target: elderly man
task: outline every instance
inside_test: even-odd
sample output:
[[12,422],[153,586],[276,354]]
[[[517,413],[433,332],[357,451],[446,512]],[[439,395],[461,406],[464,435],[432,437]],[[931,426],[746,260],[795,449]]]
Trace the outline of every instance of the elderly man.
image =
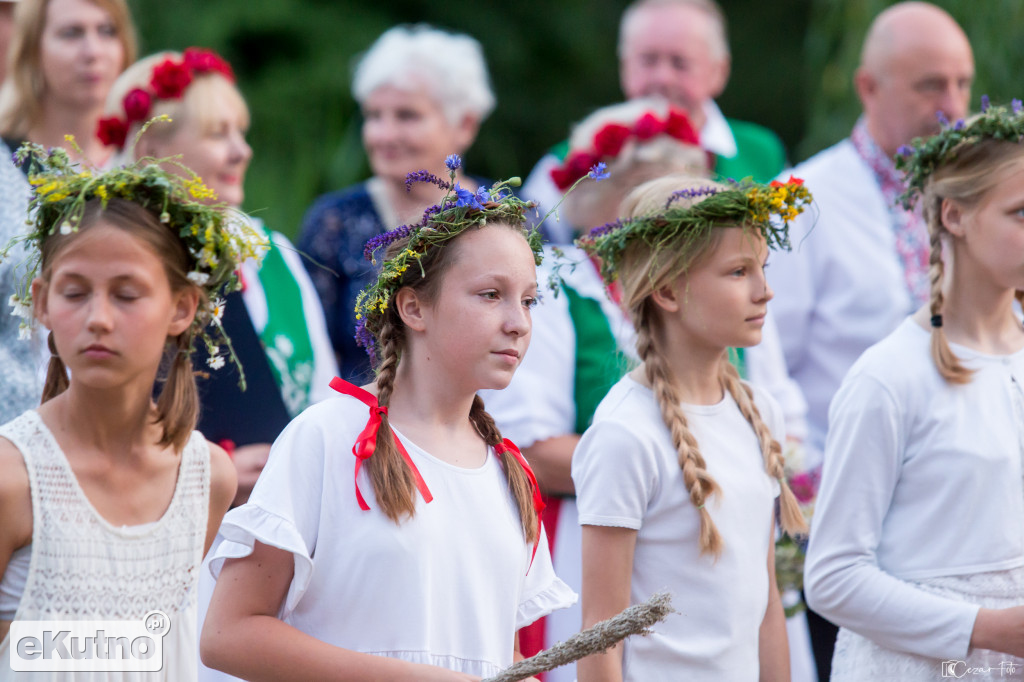
[[[725,118],[713,100],[725,90],[730,70],[730,58],[724,15],[714,0],[637,0],[624,11],[620,24],[619,47],[620,85],[627,99],[660,96],[685,109],[699,133],[702,146],[715,156],[714,173],[718,176],[740,178],[750,176],[765,182],[781,171],[785,163],[785,154],[781,142],[773,132],[754,124]],[[522,194],[541,203],[542,213],[555,204],[561,195],[549,173],[562,162],[568,150],[567,141],[553,148],[535,167],[524,185]],[[549,220],[545,226],[551,241],[571,242],[571,227]]]
[[[806,180],[819,211],[799,218],[791,233],[794,251],[774,254],[770,280],[776,294],[773,306],[790,375],[799,383],[807,399],[810,443],[820,449],[824,447],[829,403],[849,368],[863,351],[890,333],[905,317],[927,301],[929,240],[920,211],[906,212],[895,200],[904,187],[891,159],[899,147],[915,138],[933,134],[939,130],[938,113],[953,121],[966,115],[974,69],[971,47],[962,29],[945,11],[925,2],[902,2],[879,13],[868,31],[854,85],[864,111],[849,137],[798,166],[792,173]],[[821,679],[828,679],[832,643],[819,650],[820,639],[814,638]],[[812,620],[812,636],[819,633]]]

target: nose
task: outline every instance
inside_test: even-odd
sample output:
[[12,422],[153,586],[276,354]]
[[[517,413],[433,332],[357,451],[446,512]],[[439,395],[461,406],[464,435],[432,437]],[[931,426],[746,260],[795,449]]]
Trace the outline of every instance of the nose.
[[231,152],[231,161],[235,163],[248,163],[252,157],[252,150],[244,136],[244,134],[237,130],[232,139]]
[[942,111],[947,118],[951,121],[956,121],[967,117],[968,111],[970,95],[970,86],[965,86],[960,82],[951,78],[948,84],[941,93],[937,108]]
[[528,309],[516,301],[514,305],[509,306],[511,310],[506,316],[504,330],[507,333],[516,336],[524,336],[530,333],[532,326],[532,320]]
[[762,270],[759,282],[753,283],[753,300],[757,303],[765,303],[771,300],[774,296],[774,292],[768,283],[767,278]]
[[95,294],[90,296],[88,312],[86,323],[87,330],[91,333],[96,334],[100,334],[108,332],[112,329],[113,323],[112,306],[105,296]]

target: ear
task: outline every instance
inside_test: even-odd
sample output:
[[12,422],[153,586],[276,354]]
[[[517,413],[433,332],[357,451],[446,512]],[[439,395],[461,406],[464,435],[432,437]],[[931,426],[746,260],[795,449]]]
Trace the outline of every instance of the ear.
[[949,198],[943,198],[940,209],[940,219],[943,226],[949,233],[956,237],[964,237],[967,220],[964,208],[960,203],[953,199]]
[[720,59],[715,67],[715,79],[713,82],[712,99],[717,99],[724,91],[728,82],[731,72],[731,55],[725,55]]
[[404,287],[396,293],[393,303],[395,308],[406,327],[413,331],[422,332],[427,329],[427,305],[420,295],[410,287]]
[[48,283],[40,277],[37,277],[32,281],[30,289],[33,306],[33,314],[36,320],[46,328],[51,329],[47,307],[48,301]]
[[457,153],[461,155],[469,148],[476,137],[481,123],[480,118],[473,114],[465,114],[457,125],[455,139],[457,148]]
[[185,287],[176,297],[173,315],[168,330],[168,336],[173,337],[177,336],[185,332],[191,326],[196,314],[199,302],[199,291],[194,287]]
[[680,288],[676,282],[672,284],[665,285],[653,291],[651,297],[655,304],[663,310],[667,312],[675,313],[679,311],[681,307],[680,300]]
[[874,76],[864,68],[861,67],[856,70],[853,80],[854,88],[864,110],[868,109],[868,102],[872,101],[878,85]]

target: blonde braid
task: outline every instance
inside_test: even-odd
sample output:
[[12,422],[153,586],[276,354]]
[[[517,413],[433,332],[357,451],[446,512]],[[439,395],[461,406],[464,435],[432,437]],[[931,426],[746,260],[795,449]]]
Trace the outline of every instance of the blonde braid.
[[938,205],[934,206],[928,218],[928,224],[930,243],[929,266],[930,282],[931,344],[931,355],[942,378],[953,384],[967,384],[971,379],[973,371],[963,366],[950,347],[942,323],[942,313],[944,302],[944,295],[942,290],[945,272],[942,254],[941,198],[936,198]]
[[785,461],[780,444],[772,435],[770,430],[761,416],[755,401],[752,388],[741,380],[737,369],[724,357],[720,366],[720,374],[723,385],[737,404],[741,413],[751,425],[758,439],[761,448],[765,471],[780,483],[780,522],[783,529],[790,535],[807,534],[808,528],[798,503],[786,480],[784,467]]
[[[528,543],[532,543],[538,538],[539,526],[533,500],[533,489],[525,471],[512,454],[506,451],[501,456],[501,462],[507,478],[509,488],[518,507],[524,536]],[[485,409],[484,400],[476,394],[471,408],[470,419],[477,431],[489,446],[493,447],[502,443],[503,438],[494,420]]]
[[[404,517],[412,517],[415,513],[415,481],[398,448],[394,434],[390,426],[388,415],[383,414],[377,435],[375,452],[365,461],[380,509],[396,524]],[[400,358],[400,331],[393,323],[390,316],[386,316],[380,334],[381,361],[376,380],[378,392],[378,404],[385,407],[389,404]]]
[[706,470],[706,463],[699,450],[698,443],[690,431],[670,369],[664,358],[658,351],[649,327],[657,318],[648,311],[651,301],[648,297],[635,311],[634,320],[637,331],[637,351],[644,364],[645,375],[653,390],[661,411],[662,419],[669,429],[673,444],[676,449],[685,484],[689,492],[691,501],[699,511],[701,520],[700,541],[701,552],[718,557],[722,550],[722,538],[705,506],[709,497],[714,494],[721,495],[721,489]]

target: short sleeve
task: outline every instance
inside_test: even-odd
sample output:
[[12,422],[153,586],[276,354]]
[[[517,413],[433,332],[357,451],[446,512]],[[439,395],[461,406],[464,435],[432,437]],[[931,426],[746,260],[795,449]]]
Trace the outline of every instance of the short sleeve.
[[293,554],[295,565],[294,575],[280,615],[284,618],[293,610],[308,586],[313,570],[312,556],[315,548],[320,518],[323,486],[325,445],[322,427],[313,416],[335,401],[328,401],[306,411],[290,423],[274,443],[268,460],[247,503],[231,511],[225,516],[219,531],[219,546],[210,562],[210,571],[217,578],[226,559],[246,557],[251,554],[256,541]]
[[516,628],[522,628],[557,610],[569,607],[576,603],[578,597],[569,586],[555,575],[550,554],[545,530],[542,526],[539,530],[540,537],[536,553],[524,578],[516,618]]
[[658,487],[658,474],[656,456],[651,442],[646,442],[624,424],[614,421],[601,421],[588,428],[577,447],[572,460],[572,476],[576,489],[580,525],[614,526],[639,530],[649,504],[656,494]]

